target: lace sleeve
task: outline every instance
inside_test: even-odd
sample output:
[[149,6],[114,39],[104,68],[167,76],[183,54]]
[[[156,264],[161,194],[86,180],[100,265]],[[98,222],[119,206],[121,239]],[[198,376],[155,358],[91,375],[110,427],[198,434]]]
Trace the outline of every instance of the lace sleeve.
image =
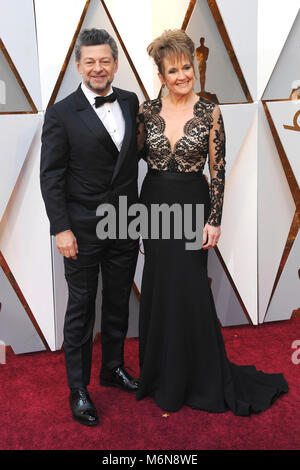
[[211,180],[210,183],[210,194],[211,208],[207,223],[213,226],[218,226],[221,224],[225,180],[225,145],[226,141],[224,125],[222,114],[219,105],[215,105],[212,114],[209,137],[209,167]]
[[138,157],[139,161],[142,157],[146,162],[146,155],[145,134],[144,117],[143,108],[143,104],[139,107],[139,111],[137,117],[137,137],[138,153]]

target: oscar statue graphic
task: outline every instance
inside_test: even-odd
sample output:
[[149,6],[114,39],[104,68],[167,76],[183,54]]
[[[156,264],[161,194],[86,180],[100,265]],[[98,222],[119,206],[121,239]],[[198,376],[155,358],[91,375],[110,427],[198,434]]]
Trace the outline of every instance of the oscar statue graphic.
[[207,61],[209,54],[209,48],[204,45],[205,39],[206,38],[202,37],[200,39],[200,46],[196,48],[195,53],[196,51],[196,58],[198,62],[198,66],[200,81],[200,88],[201,86],[200,92],[196,94],[213,102],[218,104],[218,100],[216,95],[209,92],[205,90],[206,72],[207,65]]

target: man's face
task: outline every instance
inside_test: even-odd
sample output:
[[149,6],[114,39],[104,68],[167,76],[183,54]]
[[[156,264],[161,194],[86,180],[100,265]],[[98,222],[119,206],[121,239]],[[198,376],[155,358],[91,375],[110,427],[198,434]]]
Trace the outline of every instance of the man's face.
[[82,76],[83,83],[90,89],[100,95],[105,95],[108,90],[113,80],[118,68],[118,60],[114,61],[111,49],[107,43],[102,45],[82,46],[81,49],[81,57],[79,62],[76,62],[76,66],[78,71]]

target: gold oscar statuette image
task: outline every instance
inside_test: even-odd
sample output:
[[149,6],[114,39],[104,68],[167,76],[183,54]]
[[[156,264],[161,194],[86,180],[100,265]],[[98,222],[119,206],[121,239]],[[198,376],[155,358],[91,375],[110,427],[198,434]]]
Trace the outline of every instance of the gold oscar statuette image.
[[205,41],[205,37],[200,37],[200,46],[196,48],[195,52],[196,54],[196,58],[198,62],[198,66],[200,82],[200,91],[197,95],[207,99],[215,103],[218,103],[218,100],[216,94],[213,94],[205,90],[206,72],[208,56],[209,56],[209,48],[204,45]]

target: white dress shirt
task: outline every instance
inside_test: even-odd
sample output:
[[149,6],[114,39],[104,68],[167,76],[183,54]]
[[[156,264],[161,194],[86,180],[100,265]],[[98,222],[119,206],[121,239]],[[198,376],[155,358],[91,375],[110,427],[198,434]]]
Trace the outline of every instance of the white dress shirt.
[[[100,96],[94,92],[87,87],[84,83],[81,83],[81,87],[83,92],[90,103],[92,107],[106,128],[111,137],[120,152],[124,136],[125,130],[125,122],[123,114],[119,104],[117,100],[111,103],[106,103],[99,107],[95,109],[95,97]],[[112,87],[110,89],[106,96],[113,92]]]

